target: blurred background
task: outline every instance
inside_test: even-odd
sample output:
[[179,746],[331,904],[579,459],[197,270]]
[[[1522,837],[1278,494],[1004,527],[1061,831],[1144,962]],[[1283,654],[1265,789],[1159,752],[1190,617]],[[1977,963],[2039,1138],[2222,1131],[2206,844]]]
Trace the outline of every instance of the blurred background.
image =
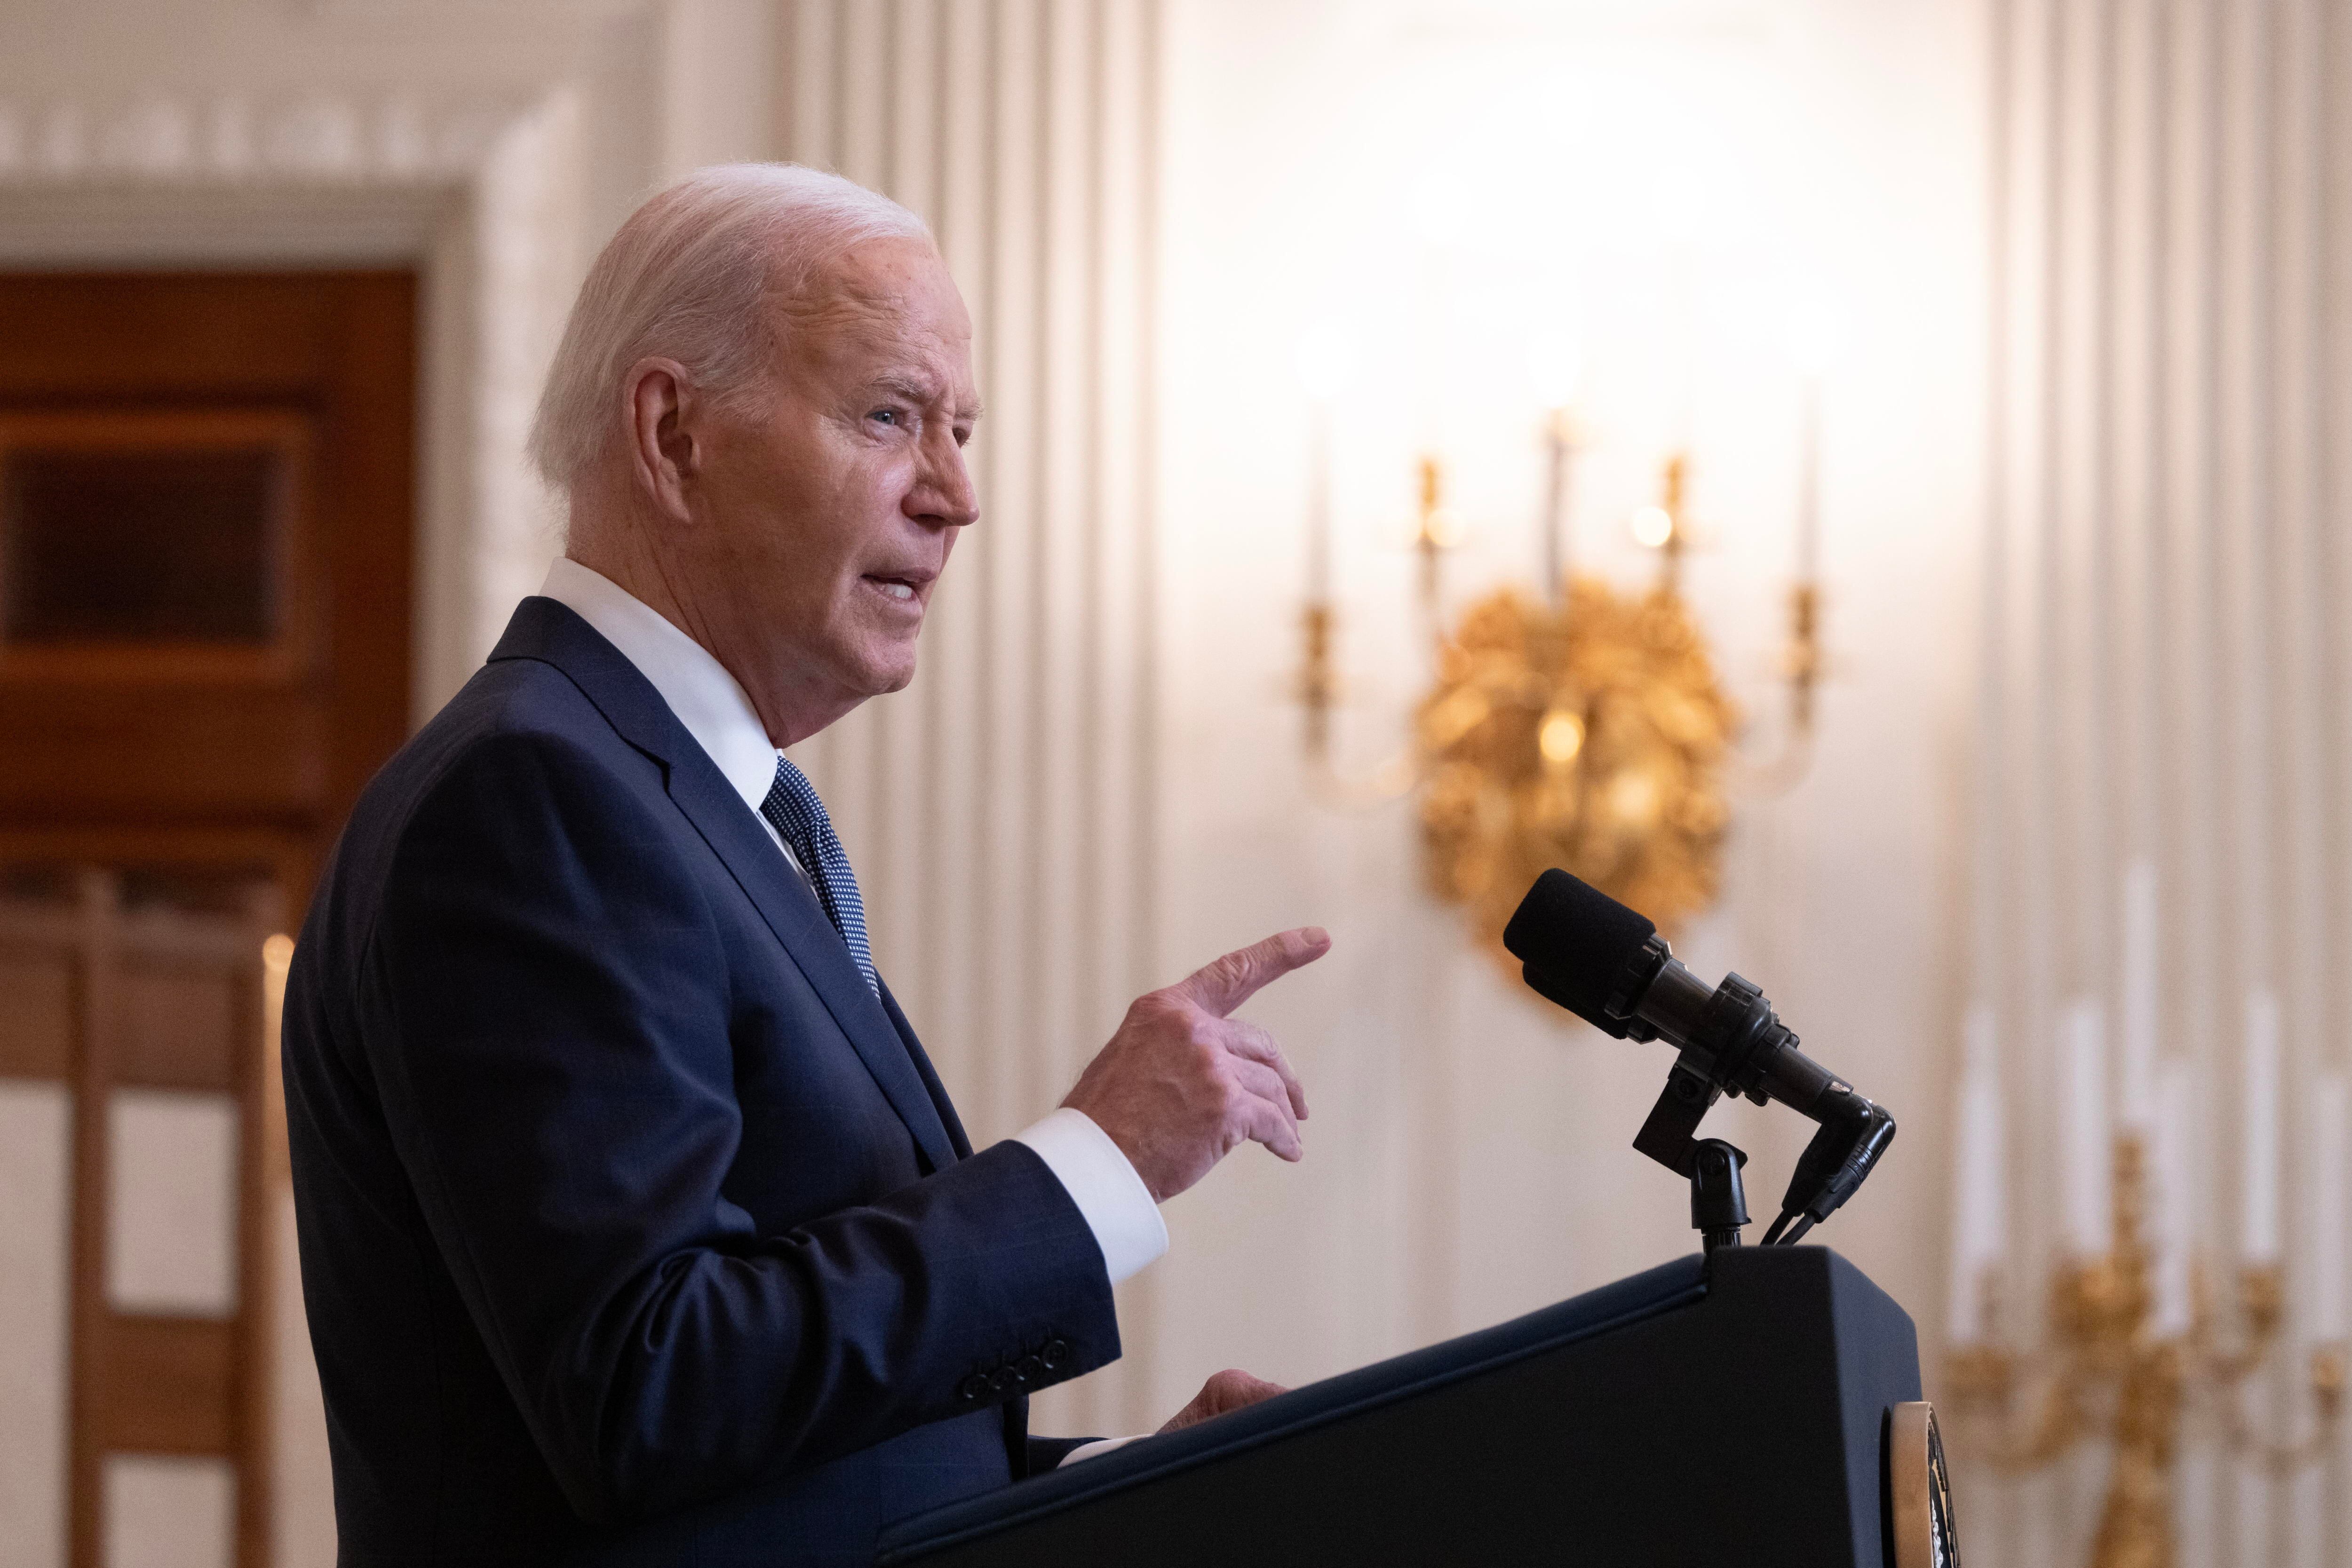
[[[276,988],[310,883],[365,777],[467,678],[559,544],[520,442],[575,284],[607,234],[659,182],[713,161],[794,158],[883,188],[929,219],[973,308],[988,419],[973,451],[985,511],[936,600],[919,680],[802,747],[860,872],[883,965],[982,1143],[1050,1108],[1135,995],[1278,926],[1324,924],[1334,953],[1253,1002],[1309,1086],[1308,1159],[1293,1168],[1247,1151],[1168,1208],[1171,1256],[1122,1289],[1123,1360],[1040,1401],[1043,1430],[1147,1430],[1222,1365],[1297,1384],[1498,1321],[1689,1250],[1685,1186],[1628,1147],[1671,1059],[1582,1027],[1521,987],[1493,936],[1536,868],[1562,863],[1659,915],[1695,970],[1751,977],[1820,1056],[1895,1113],[1902,1133],[1871,1185],[1821,1233],[1911,1311],[1954,1451],[1969,1553],[2014,1563],[2344,1563],[2352,1508],[2339,1434],[2349,1194],[2343,1018],[2352,1009],[2352,555],[2343,528],[2350,15],[2334,0],[0,0],[0,1564],[326,1564],[334,1552],[323,1426],[300,1316],[271,1040]],[[1743,1105],[1707,1123],[1750,1151],[1751,1205],[1769,1216],[1809,1126]]]

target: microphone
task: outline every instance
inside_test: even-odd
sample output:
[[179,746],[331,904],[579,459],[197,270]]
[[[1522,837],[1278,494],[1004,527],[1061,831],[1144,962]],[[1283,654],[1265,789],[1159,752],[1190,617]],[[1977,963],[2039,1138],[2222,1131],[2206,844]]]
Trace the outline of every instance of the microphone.
[[1686,1177],[1694,1175],[1698,1143],[1692,1135],[1706,1112],[1722,1093],[1784,1103],[1822,1125],[1799,1162],[1780,1217],[1765,1242],[1794,1241],[1844,1203],[1870,1172],[1895,1134],[1893,1118],[1800,1049],[1800,1038],[1781,1022],[1759,988],[1735,973],[1710,988],[1676,959],[1651,920],[1565,872],[1554,868],[1538,878],[1505,928],[1504,940],[1531,988],[1616,1039],[1665,1040],[1681,1052],[1664,1091],[1633,1145]]

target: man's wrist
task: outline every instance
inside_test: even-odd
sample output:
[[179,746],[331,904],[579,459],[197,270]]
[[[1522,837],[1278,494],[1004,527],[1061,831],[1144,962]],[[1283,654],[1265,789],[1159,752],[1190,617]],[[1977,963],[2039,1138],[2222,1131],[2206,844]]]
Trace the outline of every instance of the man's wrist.
[[1079,1209],[1100,1248],[1109,1280],[1114,1284],[1135,1274],[1165,1253],[1169,1244],[1167,1229],[1149,1189],[1118,1145],[1085,1113],[1065,1105],[1013,1136],[1043,1159]]

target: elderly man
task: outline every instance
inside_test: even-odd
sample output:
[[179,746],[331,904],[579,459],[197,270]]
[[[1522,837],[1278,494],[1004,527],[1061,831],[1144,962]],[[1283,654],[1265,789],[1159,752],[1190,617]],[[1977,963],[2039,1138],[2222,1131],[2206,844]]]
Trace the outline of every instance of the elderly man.
[[[803,168],[751,165],[707,170],[654,197],[615,235],[588,277],[547,385],[532,451],[569,505],[568,549],[471,683],[376,778],[347,828],[308,919],[289,984],[284,1057],[304,1285],[327,1405],[343,1563],[865,1563],[882,1523],[1057,1464],[1074,1444],[1028,1437],[1024,1396],[1118,1355],[1111,1286],[1166,1249],[1156,1207],[1248,1140],[1295,1161],[1305,1098],[1272,1040],[1225,1015],[1262,985],[1326,950],[1315,929],[1271,936],[1136,1003],[1059,1109],[1015,1138],[977,1153],[869,954],[857,883],[815,792],[781,750],[911,679],[922,616],[960,532],[979,518],[961,450],[977,421],[967,312],[923,225],[873,193]],[[1177,1420],[1198,1419],[1268,1390],[1223,1374]]]

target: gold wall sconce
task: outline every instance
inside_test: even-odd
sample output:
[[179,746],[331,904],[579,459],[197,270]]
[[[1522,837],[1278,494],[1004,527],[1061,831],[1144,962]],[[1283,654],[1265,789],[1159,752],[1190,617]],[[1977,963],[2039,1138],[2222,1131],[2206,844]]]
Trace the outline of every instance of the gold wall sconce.
[[1809,760],[1816,685],[1822,673],[1819,588],[1812,576],[1816,422],[1810,399],[1800,517],[1806,575],[1793,591],[1781,672],[1790,692],[1788,738],[1780,757],[1735,772],[1739,715],[1722,687],[1700,627],[1680,589],[1689,535],[1686,456],[1676,452],[1663,464],[1658,497],[1629,519],[1635,540],[1657,555],[1657,573],[1648,588],[1628,592],[1571,566],[1567,547],[1569,500],[1580,434],[1564,408],[1551,411],[1544,428],[1547,482],[1541,516],[1543,596],[1507,585],[1474,600],[1449,628],[1442,620],[1444,558],[1464,537],[1460,518],[1444,503],[1443,468],[1433,456],[1420,461],[1418,508],[1410,544],[1418,559],[1417,592],[1433,643],[1433,681],[1412,712],[1407,746],[1362,779],[1343,778],[1332,760],[1332,714],[1341,697],[1330,568],[1327,434],[1318,422],[1303,662],[1297,683],[1310,782],[1324,803],[1352,809],[1416,792],[1426,884],[1436,898],[1464,907],[1480,944],[1515,972],[1499,937],[1517,902],[1541,870],[1561,866],[1673,931],[1715,901],[1734,793],[1779,793],[1801,779]]

